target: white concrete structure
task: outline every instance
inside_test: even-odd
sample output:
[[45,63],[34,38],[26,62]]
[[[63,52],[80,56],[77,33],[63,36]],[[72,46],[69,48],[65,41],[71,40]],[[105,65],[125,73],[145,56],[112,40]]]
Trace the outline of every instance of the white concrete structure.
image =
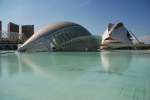
[[132,38],[129,32],[125,27],[123,24],[124,23],[116,23],[118,24],[113,25],[115,24],[109,24],[108,27],[104,33],[102,37],[101,49],[112,48],[110,49],[122,48],[131,47],[132,45]]

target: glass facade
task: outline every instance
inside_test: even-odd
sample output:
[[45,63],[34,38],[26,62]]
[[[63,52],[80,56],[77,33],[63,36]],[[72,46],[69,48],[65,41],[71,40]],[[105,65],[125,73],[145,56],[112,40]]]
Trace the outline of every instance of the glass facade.
[[[77,24],[72,23],[68,23],[62,24],[60,23],[58,26],[56,25],[52,27],[50,25],[50,28],[46,28],[46,30],[40,32],[43,32],[38,34],[40,34],[40,36],[36,39],[33,41],[41,41],[40,37],[41,39],[42,37],[44,41],[42,41],[43,44],[41,44],[47,48],[51,48],[52,51],[82,51],[87,50],[94,51],[92,50],[96,51],[98,49],[97,46],[96,39],[95,41],[91,34],[91,33],[83,27]],[[51,49],[47,49],[44,51],[46,51]],[[27,45],[32,43],[30,43],[28,40],[29,43]],[[45,41],[49,41],[47,42],[43,42]],[[34,48],[34,46],[31,47]],[[36,45],[36,47],[35,50],[37,47]],[[33,36],[34,38],[34,35]]]

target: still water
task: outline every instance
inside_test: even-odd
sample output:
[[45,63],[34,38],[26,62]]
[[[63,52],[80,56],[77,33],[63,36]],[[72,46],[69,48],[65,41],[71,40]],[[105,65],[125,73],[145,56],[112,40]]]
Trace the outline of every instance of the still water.
[[150,51],[105,51],[101,52],[68,52],[58,53],[60,52],[54,53],[45,52],[35,53],[20,53],[16,52],[4,53],[0,53],[0,100],[150,100]]

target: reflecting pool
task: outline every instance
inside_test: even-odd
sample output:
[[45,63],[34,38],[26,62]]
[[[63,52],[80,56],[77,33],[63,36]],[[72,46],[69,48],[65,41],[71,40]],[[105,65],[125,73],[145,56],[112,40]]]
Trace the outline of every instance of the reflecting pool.
[[59,52],[53,53],[45,52],[29,53],[7,52],[9,53],[0,52],[0,100],[150,100],[150,51],[103,51],[101,52]]

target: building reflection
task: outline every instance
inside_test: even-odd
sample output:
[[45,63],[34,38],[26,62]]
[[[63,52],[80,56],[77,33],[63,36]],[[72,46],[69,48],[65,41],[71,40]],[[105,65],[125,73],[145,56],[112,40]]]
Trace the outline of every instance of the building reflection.
[[[98,55],[95,59],[95,56],[91,56],[83,54],[75,53],[76,54],[62,53],[51,53],[47,52],[43,53],[21,53],[15,52],[17,53],[13,53],[1,54],[0,63],[0,77],[11,77],[15,75],[30,75],[37,74],[43,76],[47,76],[45,77],[60,79],[64,78],[71,79],[75,79],[79,78],[90,69],[91,69],[94,64],[95,66],[95,62],[100,62],[96,59],[100,57]],[[87,62],[91,62],[92,63],[87,63]],[[83,55],[85,56],[82,56]]]
[[8,52],[9,57],[5,54],[1,54],[0,58],[1,56],[0,61],[0,70],[1,68],[0,75],[3,76],[9,76],[10,74],[14,74],[15,73],[19,71],[17,71],[18,67],[17,69],[18,66],[14,66],[15,63],[18,63],[17,57],[16,56],[11,54],[12,53],[9,54]]
[[10,77],[17,74],[23,74],[28,73],[35,74],[39,74],[44,76],[62,78],[75,78],[82,76],[82,75],[90,70],[93,70],[94,67],[92,66],[101,66],[102,70],[103,71],[107,73],[122,74],[129,68],[132,61],[132,53],[128,52],[120,52],[118,51],[114,52],[110,51],[106,51],[104,52],[100,52],[100,58],[101,63],[99,63],[99,55],[95,56],[92,56],[78,53],[74,54],[64,53],[20,53],[13,53],[1,54],[0,57],[0,77]]
[[32,70],[28,67],[25,67],[24,64],[20,58],[20,55],[14,52],[6,52],[8,53],[0,54],[0,77],[12,77],[14,75],[19,74],[23,72],[31,71]]
[[[46,52],[48,53],[42,53],[26,55],[23,55],[23,62],[29,66],[35,74],[37,74],[51,78],[58,79],[77,79],[81,77],[85,73],[93,66],[95,59],[94,59],[88,55],[89,58],[88,59],[86,55],[82,56],[81,55],[83,54],[79,54],[59,53],[52,53]],[[87,64],[87,60],[92,62],[89,64],[88,62]],[[86,58],[86,61],[85,60]]]
[[108,73],[120,74],[124,74],[122,73],[127,70],[130,66],[132,58],[132,53],[120,51],[103,51],[105,52],[101,52],[100,55],[102,66],[103,70]]

